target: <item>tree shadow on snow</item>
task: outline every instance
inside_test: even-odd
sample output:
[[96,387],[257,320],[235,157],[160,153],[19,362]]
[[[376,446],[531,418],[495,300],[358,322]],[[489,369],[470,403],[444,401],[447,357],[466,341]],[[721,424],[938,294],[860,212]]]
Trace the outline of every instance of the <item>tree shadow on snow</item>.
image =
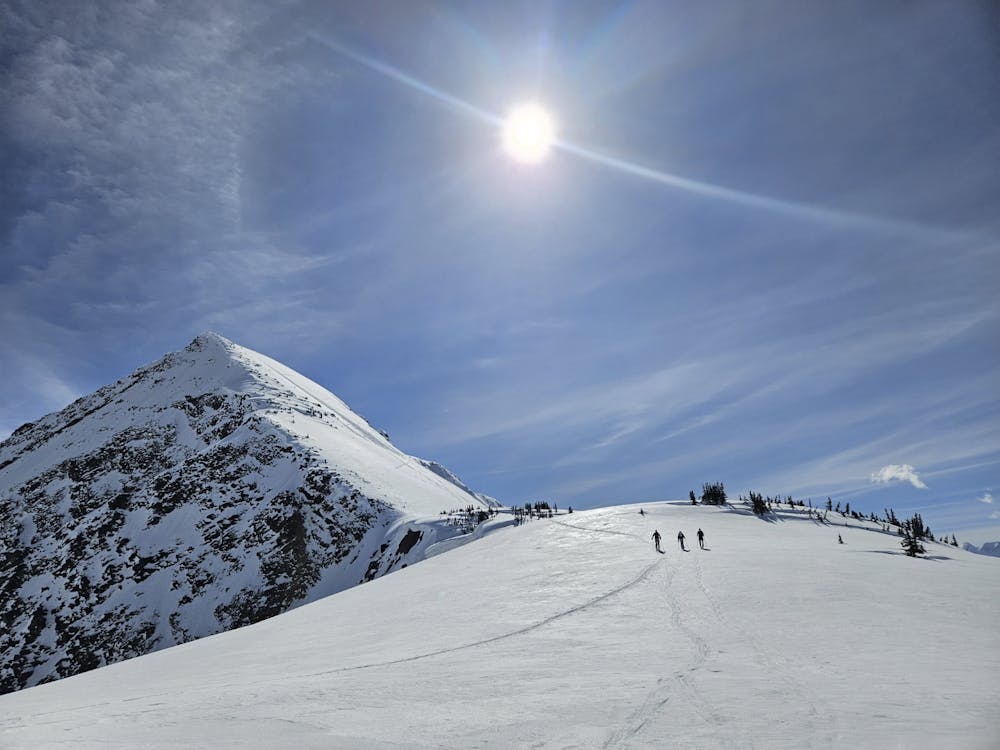
[[745,504],[735,505],[730,502],[724,505],[714,506],[709,506],[719,508],[727,512],[743,516],[756,517],[768,523],[783,523],[787,520],[782,513],[777,510],[772,509],[761,515],[754,514],[751,508]]
[[[951,557],[940,555],[917,555],[915,558],[933,561],[951,560]],[[906,556],[905,552],[901,551],[879,550],[867,550],[867,552],[878,554],[881,554],[893,556]]]

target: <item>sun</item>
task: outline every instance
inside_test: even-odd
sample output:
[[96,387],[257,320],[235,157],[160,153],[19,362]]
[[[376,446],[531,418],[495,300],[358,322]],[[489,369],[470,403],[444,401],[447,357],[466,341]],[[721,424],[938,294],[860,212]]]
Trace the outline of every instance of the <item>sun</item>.
[[501,132],[503,148],[508,155],[519,162],[527,164],[537,164],[545,159],[553,146],[556,136],[556,128],[554,118],[538,103],[530,102],[515,106],[507,116],[503,123]]

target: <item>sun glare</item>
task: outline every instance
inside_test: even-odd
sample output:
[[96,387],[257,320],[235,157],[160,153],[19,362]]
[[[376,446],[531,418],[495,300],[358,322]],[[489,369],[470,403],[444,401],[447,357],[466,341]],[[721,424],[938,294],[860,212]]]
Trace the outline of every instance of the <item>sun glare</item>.
[[502,142],[505,152],[515,160],[527,164],[537,164],[546,158],[555,140],[555,123],[552,117],[546,110],[536,103],[525,103],[517,106],[510,111],[503,124],[502,131]]

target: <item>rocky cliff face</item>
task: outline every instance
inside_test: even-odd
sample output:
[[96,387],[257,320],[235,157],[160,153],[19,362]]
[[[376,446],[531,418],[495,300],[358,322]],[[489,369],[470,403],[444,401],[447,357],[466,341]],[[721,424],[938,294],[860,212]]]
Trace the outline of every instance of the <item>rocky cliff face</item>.
[[421,559],[428,546],[454,532],[434,519],[443,509],[489,504],[440,466],[405,455],[332,394],[275,361],[207,333],[188,346],[36,422],[20,427],[0,447],[0,692],[8,692],[263,619]]

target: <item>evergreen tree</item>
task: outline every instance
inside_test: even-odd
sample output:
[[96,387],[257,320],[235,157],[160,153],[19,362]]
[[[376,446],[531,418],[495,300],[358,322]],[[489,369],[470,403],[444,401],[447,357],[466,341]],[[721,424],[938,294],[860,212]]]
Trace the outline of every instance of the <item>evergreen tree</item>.
[[692,489],[689,493],[689,498],[692,505],[696,505],[697,501],[695,493]]
[[703,504],[718,505],[723,505],[727,503],[727,498],[722,481],[714,483],[707,483],[703,484],[703,491],[701,499]]
[[920,539],[914,535],[910,529],[906,529],[904,533],[901,545],[907,556],[913,557],[925,553],[925,549],[921,543]]

